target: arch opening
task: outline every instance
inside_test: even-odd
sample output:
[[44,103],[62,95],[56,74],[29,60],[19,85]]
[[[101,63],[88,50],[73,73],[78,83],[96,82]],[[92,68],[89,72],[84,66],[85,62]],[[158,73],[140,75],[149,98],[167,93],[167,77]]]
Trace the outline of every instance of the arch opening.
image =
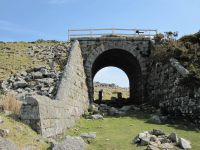
[[[91,74],[92,76],[92,81],[93,81],[96,74],[99,71],[103,68],[111,66],[114,67],[116,67],[124,71],[127,76],[129,80],[130,96],[130,98],[129,99],[131,104],[138,104],[142,103],[143,99],[143,92],[142,75],[140,65],[136,57],[131,53],[125,50],[119,49],[113,49],[105,51],[98,56],[95,60],[92,66]],[[94,86],[92,83],[92,91],[90,96],[94,101],[94,96],[93,94],[94,90]]]
[[99,104],[100,100],[105,103],[106,101],[107,103],[109,99],[111,101],[118,100],[124,100],[128,99],[130,94],[129,85],[129,81],[128,77],[125,72],[120,69],[116,67],[108,66],[110,67],[106,67],[98,71],[94,77],[93,81],[94,89],[94,101]]

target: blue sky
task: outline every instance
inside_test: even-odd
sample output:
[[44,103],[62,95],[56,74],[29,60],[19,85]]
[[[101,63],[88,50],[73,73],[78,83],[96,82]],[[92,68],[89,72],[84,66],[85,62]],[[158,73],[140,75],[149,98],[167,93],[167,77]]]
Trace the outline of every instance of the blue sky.
[[67,39],[67,30],[70,28],[101,28],[108,27],[131,28],[148,28],[157,29],[161,32],[172,30],[173,31],[178,31],[180,35],[183,35],[193,33],[200,29],[200,0],[0,0],[0,41],[31,41],[39,39],[50,39],[66,41]]

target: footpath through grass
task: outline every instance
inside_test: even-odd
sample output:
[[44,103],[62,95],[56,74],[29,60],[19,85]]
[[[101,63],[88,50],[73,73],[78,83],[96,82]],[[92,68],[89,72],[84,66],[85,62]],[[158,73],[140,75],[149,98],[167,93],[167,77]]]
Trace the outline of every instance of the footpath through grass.
[[190,141],[192,145],[192,149],[195,150],[200,150],[200,132],[193,129],[188,129],[187,127],[180,125],[171,125],[167,124],[163,125],[153,124],[148,122],[148,117],[141,114],[137,114],[129,116],[116,118],[114,117],[107,117],[103,119],[105,120],[91,120],[82,118],[73,129],[70,130],[65,134],[70,135],[77,136],[85,132],[96,132],[97,137],[96,138],[96,139],[91,142],[87,147],[88,150],[142,150],[146,147],[138,147],[135,145],[131,144],[133,138],[139,133],[144,131],[148,131],[154,129],[161,129],[166,132],[165,133],[169,134],[172,132],[176,132],[180,138],[181,137],[182,137]]

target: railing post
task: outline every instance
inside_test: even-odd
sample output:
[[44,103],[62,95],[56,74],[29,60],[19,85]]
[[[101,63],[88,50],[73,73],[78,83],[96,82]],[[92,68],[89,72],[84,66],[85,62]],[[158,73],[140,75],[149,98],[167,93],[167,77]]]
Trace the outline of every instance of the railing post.
[[70,41],[70,30],[68,28],[68,41]]

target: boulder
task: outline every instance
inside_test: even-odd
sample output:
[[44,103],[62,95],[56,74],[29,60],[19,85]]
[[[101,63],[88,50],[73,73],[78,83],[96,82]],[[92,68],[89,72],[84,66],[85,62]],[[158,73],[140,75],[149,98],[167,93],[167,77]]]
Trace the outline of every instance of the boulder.
[[95,115],[91,115],[91,118],[95,120],[103,119],[103,116],[99,114],[93,114]]
[[17,81],[13,83],[13,85],[14,89],[23,88],[25,88],[28,84],[25,80],[21,79],[20,81]]
[[121,111],[130,111],[132,108],[132,106],[124,106],[119,109]]
[[183,138],[179,138],[179,141],[178,146],[183,149],[187,150],[192,148],[190,142]]
[[112,107],[109,109],[109,115],[115,115],[119,112],[118,111],[116,108]]
[[171,133],[168,137],[172,142],[177,143],[178,143],[179,140],[177,134],[175,133]]
[[157,115],[152,115],[150,119],[150,121],[154,123],[159,124],[161,123],[161,120],[159,116]]
[[38,71],[39,72],[32,72],[31,74],[33,79],[40,79],[44,76],[43,75],[42,73]]
[[144,146],[149,145],[150,141],[150,137],[146,136],[144,137],[142,137],[140,142],[140,146]]
[[153,129],[151,132],[152,135],[158,136],[165,135],[165,134],[162,130],[158,129]]
[[83,133],[79,136],[83,139],[86,140],[95,139],[96,137],[96,133]]
[[64,140],[63,142],[56,144],[55,145],[52,150],[84,150],[85,146],[85,144],[84,140],[80,137],[75,137],[67,136]]

